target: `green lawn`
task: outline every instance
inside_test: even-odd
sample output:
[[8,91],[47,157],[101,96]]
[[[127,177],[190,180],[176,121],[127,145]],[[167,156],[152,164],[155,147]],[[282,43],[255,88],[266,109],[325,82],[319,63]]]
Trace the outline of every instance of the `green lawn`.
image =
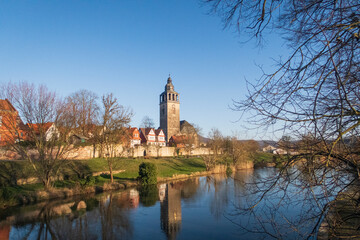
[[[204,171],[206,170],[204,162],[201,158],[161,158],[157,159],[153,158],[149,159],[134,159],[118,158],[114,160],[113,171],[122,170],[125,172],[114,174],[115,179],[120,180],[134,180],[137,178],[139,165],[143,162],[151,162],[155,164],[157,168],[158,177],[170,177],[176,174],[190,174],[193,172]],[[84,160],[68,160],[64,162],[64,167],[60,174],[64,176],[66,181],[57,181],[56,186],[59,187],[64,187],[74,185],[79,179],[86,179],[86,177],[91,176],[96,172],[108,172],[108,164],[106,159],[100,158]],[[36,176],[36,174],[28,162],[24,161],[15,161],[11,162],[3,161],[0,164],[0,168],[1,176],[6,176],[7,179],[18,179],[32,177]],[[101,183],[109,181],[109,176],[102,175],[96,177],[96,183]],[[29,188],[32,188],[32,185],[25,185]],[[38,187],[37,183],[34,187]]]
[[[115,174],[116,179],[133,180],[137,178],[138,174],[139,165],[143,162],[151,162],[155,164],[157,168],[158,176],[161,177],[170,177],[176,174],[191,174],[192,172],[205,171],[206,169],[204,162],[201,158],[164,158],[154,159],[156,158],[148,159],[130,159],[118,158],[120,159],[115,159],[114,170],[125,170],[124,172]],[[75,164],[79,164],[83,166],[87,166],[89,171],[92,172],[108,171],[108,167],[106,159],[89,159],[91,160],[79,161],[74,161]]]
[[[114,165],[114,171],[121,170],[125,171],[114,175],[115,181],[124,182],[128,180],[135,180],[138,176],[139,165],[143,162],[151,162],[155,164],[157,169],[158,177],[171,177],[175,174],[190,174],[194,172],[204,171],[206,170],[204,162],[201,158],[182,158],[134,159],[116,158]],[[96,172],[108,172],[108,165],[106,159],[90,159],[88,160],[79,160],[65,161],[64,169],[61,174],[65,175],[65,180],[55,181],[54,184],[55,188],[90,186],[94,185],[101,186],[105,183],[110,181],[110,176],[105,174],[98,176],[91,176]],[[32,192],[44,189],[41,183],[21,185],[21,186],[3,184],[10,179],[18,179],[36,176],[36,175],[27,161],[14,161],[10,162],[4,161],[0,165],[1,176],[5,178],[1,184],[0,193],[0,205],[14,205],[11,203],[20,203],[21,196],[26,196]]]
[[261,152],[257,152],[253,157],[254,166],[257,167],[262,167],[267,166],[265,165],[269,163],[273,163],[277,166],[281,166],[282,163],[287,160],[286,157],[286,155],[283,156],[275,155],[271,153]]

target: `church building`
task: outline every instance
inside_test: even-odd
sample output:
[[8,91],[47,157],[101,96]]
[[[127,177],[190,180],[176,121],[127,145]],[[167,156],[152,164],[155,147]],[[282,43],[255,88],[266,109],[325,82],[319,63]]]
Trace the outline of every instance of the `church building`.
[[160,129],[163,129],[166,137],[166,141],[168,142],[172,135],[177,135],[180,131],[180,107],[179,94],[175,91],[173,86],[171,76],[167,79],[167,83],[165,86],[165,91],[160,94]]
[[[185,139],[187,144],[199,145],[198,135],[195,128],[191,124],[184,120],[180,122],[180,106],[179,93],[174,90],[174,86],[171,78],[169,75],[165,88],[164,92],[160,94],[160,129],[163,129],[167,144],[173,136],[178,136],[176,139],[175,137],[171,140],[178,139]],[[181,143],[184,145],[186,143]]]

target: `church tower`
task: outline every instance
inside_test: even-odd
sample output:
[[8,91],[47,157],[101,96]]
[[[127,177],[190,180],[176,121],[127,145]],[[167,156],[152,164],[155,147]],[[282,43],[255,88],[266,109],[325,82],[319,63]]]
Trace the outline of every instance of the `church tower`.
[[165,91],[160,94],[160,128],[164,131],[167,141],[169,141],[170,137],[179,133],[180,131],[180,109],[179,94],[174,91],[174,86],[173,86],[171,77],[167,78],[167,83],[165,86]]

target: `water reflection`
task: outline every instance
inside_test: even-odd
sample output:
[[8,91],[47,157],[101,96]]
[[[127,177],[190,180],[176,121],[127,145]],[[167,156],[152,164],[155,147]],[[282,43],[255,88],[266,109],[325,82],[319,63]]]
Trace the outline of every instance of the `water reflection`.
[[0,239],[5,240],[9,239],[10,229],[11,231],[11,226],[7,225],[2,225],[4,226],[0,226]]
[[100,220],[101,226],[101,239],[119,239],[120,237],[123,239],[130,239],[132,234],[132,226],[129,220],[129,213],[128,209],[133,207],[132,202],[130,198],[130,192],[120,193],[115,194],[111,193],[100,200],[99,209]]
[[[123,192],[105,194],[94,197],[81,200],[69,201],[56,201],[12,209],[1,213],[0,230],[0,239],[98,239],[132,239],[133,227],[130,218],[130,211],[139,206],[139,192],[133,188],[132,190]],[[80,201],[85,203],[85,209],[79,208]]]
[[0,210],[0,239],[207,239],[266,239],[271,235],[286,238],[304,238],[313,228],[314,220],[313,216],[319,213],[316,205],[322,202],[311,202],[303,185],[306,184],[306,176],[295,176],[290,174],[279,182],[278,187],[269,192],[255,208],[248,209],[262,197],[262,190],[269,185],[268,178],[276,174],[276,169],[257,169],[255,170],[238,171],[229,178],[225,175],[216,175],[162,184],[155,186],[90,196],[50,202],[4,210]]
[[[164,196],[160,201],[161,217],[161,228],[165,233],[168,239],[176,239],[176,234],[180,231],[181,227],[182,216],[181,203],[181,192],[182,184],[178,182],[176,183],[161,184],[160,188],[159,195]],[[164,191],[166,193],[163,195]]]

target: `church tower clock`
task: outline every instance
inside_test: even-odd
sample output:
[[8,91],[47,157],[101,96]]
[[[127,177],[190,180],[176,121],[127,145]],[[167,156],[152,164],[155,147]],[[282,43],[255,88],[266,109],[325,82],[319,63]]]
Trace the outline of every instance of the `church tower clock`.
[[164,131],[167,141],[174,135],[178,134],[180,131],[180,109],[179,94],[174,91],[174,86],[173,86],[171,77],[167,78],[167,83],[165,86],[165,91],[160,94],[160,128]]

